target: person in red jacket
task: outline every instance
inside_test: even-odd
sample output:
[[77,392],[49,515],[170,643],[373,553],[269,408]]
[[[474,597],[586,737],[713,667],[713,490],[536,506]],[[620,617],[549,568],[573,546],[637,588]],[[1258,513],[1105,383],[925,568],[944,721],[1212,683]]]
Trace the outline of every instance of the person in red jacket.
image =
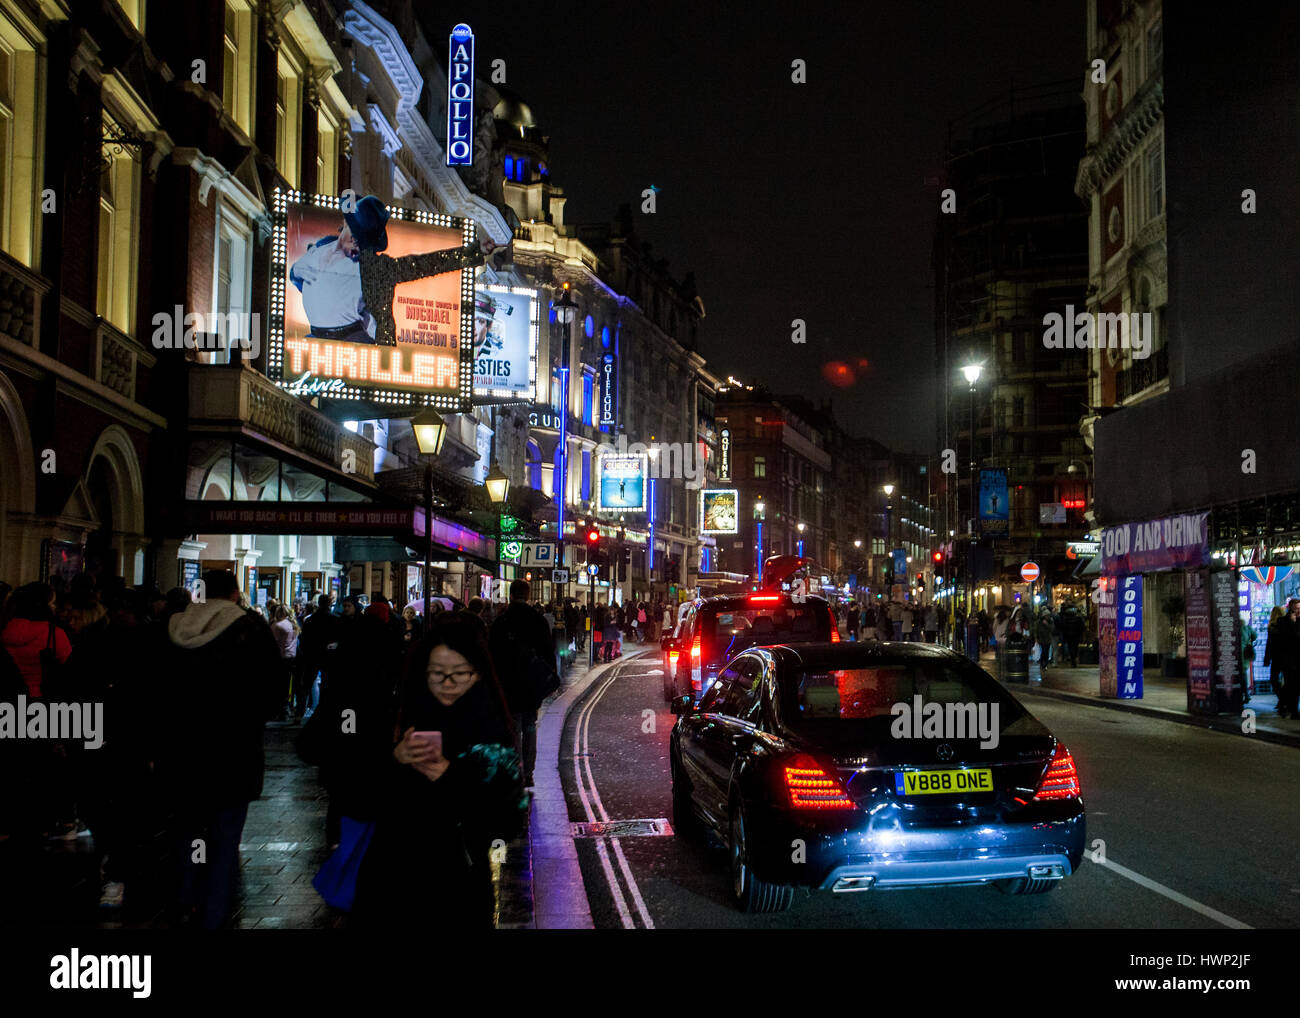
[[55,620],[55,595],[51,585],[43,583],[30,583],[14,591],[6,605],[6,619],[0,639],[0,643],[18,668],[27,686],[27,695],[33,698],[49,694],[48,690],[42,691],[41,652],[50,646],[54,651],[54,657],[61,666],[71,653],[71,645],[67,635]]

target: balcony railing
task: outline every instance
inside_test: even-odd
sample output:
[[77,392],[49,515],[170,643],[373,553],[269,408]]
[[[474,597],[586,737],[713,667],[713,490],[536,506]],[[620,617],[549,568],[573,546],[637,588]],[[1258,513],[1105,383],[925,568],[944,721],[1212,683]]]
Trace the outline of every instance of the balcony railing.
[[191,418],[195,421],[239,423],[269,439],[294,449],[334,468],[364,481],[374,482],[374,445],[368,440],[351,432],[282,389],[257,372],[238,365],[196,365],[191,366],[189,388]]
[[27,346],[36,347],[38,340],[42,299],[49,290],[50,284],[7,255],[0,253],[0,335]]
[[1116,373],[1116,401],[1121,402],[1147,389],[1168,377],[1168,347],[1162,347],[1146,359],[1133,361],[1130,367]]

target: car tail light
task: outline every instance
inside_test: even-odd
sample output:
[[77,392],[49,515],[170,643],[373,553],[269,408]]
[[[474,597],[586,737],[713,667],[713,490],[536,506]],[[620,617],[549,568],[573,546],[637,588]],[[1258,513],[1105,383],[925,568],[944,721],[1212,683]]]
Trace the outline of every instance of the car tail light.
[[1076,798],[1082,795],[1076,767],[1072,756],[1064,744],[1058,742],[1054,755],[1036,790],[1034,801],[1039,802]]
[[781,599],[781,595],[756,595],[748,597],[749,603],[778,603]]
[[668,652],[669,668],[671,672],[675,672],[680,655],[678,651],[672,651]]
[[693,690],[697,693],[701,692],[702,688],[701,665],[701,637],[697,633],[692,644],[690,653],[691,659],[691,679]]
[[830,640],[832,642],[841,642],[841,637],[838,628],[838,622],[832,614],[830,621],[831,631]]
[[851,808],[855,805],[840,783],[810,756],[801,754],[783,764],[784,783],[792,807],[803,809]]

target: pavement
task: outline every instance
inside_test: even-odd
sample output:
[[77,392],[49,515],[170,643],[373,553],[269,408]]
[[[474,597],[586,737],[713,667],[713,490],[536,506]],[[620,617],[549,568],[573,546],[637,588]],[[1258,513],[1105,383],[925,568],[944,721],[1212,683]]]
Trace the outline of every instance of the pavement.
[[[1214,731],[1300,748],[1300,720],[1281,718],[1277,712],[1276,694],[1254,694],[1243,709],[1253,712],[1253,731],[1244,731],[1246,719],[1243,715],[1202,716],[1188,713],[1186,679],[1147,674],[1143,678],[1143,697],[1137,701],[1101,696],[1098,666],[1062,667],[1050,664],[1045,670],[1031,663],[1028,683],[1003,683],[1013,692],[1048,697],[1149,716]],[[995,653],[990,651],[981,655],[980,665],[999,679]]]

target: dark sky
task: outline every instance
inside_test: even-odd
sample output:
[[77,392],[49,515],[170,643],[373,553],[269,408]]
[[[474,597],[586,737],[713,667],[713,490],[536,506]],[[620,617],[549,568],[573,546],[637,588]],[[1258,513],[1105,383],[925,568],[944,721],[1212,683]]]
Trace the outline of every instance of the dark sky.
[[[446,30],[465,17],[475,32],[478,75],[486,77],[496,57],[507,60],[507,85],[526,99],[550,141],[550,178],[567,192],[566,222],[612,220],[619,203],[633,203],[637,229],[678,279],[692,269],[707,312],[700,347],[715,372],[833,402],[837,419],[850,430],[911,451],[932,451],[934,422],[932,243],[938,188],[924,182],[940,171],[949,120],[1017,86],[1082,78],[1086,41],[1085,6],[1076,0],[902,2],[761,5],[642,3],[503,4],[470,11],[446,5]],[[829,384],[822,366],[836,359],[852,366],[857,380],[845,388]],[[652,183],[660,190],[656,215],[640,214],[641,191]],[[807,345],[792,344],[790,322],[799,317],[807,323]],[[791,83],[791,61],[807,62],[807,85]]]

